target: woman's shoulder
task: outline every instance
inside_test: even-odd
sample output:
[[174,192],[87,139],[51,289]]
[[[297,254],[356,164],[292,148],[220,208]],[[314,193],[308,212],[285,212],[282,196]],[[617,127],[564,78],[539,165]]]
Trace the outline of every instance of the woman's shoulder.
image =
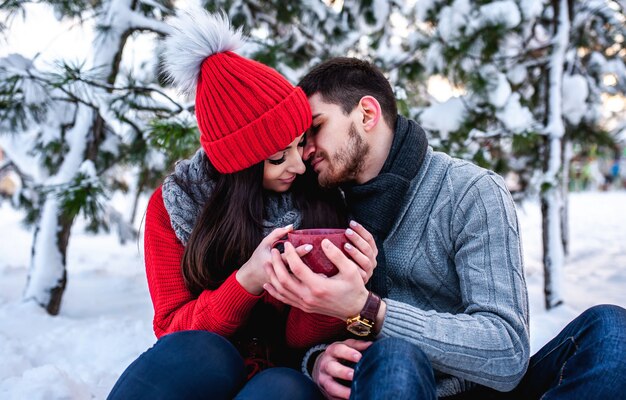
[[159,185],[154,191],[150,197],[147,208],[149,212],[152,208],[153,209],[161,207],[165,209],[164,205],[162,189],[162,185]]
[[148,202],[146,213],[146,221],[150,220],[154,222],[165,219],[169,224],[169,215],[166,208],[164,203],[162,189],[161,185],[155,189]]

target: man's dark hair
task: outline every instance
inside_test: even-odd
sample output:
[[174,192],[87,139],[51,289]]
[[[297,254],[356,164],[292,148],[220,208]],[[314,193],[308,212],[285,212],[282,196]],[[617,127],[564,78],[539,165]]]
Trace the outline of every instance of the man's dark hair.
[[340,105],[346,114],[350,113],[357,105],[361,98],[365,96],[371,96],[377,99],[380,104],[383,117],[390,128],[394,129],[397,116],[397,106],[391,85],[379,69],[369,62],[353,58],[339,57],[330,59],[318,65],[305,75],[298,84],[309,97],[319,92],[325,102]]

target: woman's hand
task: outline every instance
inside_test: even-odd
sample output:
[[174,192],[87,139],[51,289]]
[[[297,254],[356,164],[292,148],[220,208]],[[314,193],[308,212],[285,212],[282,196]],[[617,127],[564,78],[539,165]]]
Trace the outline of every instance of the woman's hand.
[[[274,243],[285,236],[289,232],[294,228],[291,224],[285,227],[275,229],[262,240],[246,263],[237,271],[236,276],[237,281],[250,293],[254,295],[258,295],[262,293],[264,284],[269,281],[269,277],[266,271],[266,265],[271,266],[272,260],[271,250]],[[300,256],[307,254],[313,247],[309,245],[298,246],[296,250]]]
[[354,221],[350,221],[350,228],[346,230],[346,235],[354,247],[349,246],[345,246],[346,251],[350,254],[351,257],[360,268],[360,273],[364,283],[367,283],[371,277],[377,265],[377,260],[378,250],[373,236],[360,224]]

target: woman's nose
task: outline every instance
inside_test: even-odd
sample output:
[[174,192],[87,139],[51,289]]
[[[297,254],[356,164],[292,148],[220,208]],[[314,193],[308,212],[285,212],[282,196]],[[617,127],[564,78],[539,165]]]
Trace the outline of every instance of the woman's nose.
[[304,174],[306,167],[301,156],[300,156],[299,152],[295,152],[290,158],[289,171],[296,174]]

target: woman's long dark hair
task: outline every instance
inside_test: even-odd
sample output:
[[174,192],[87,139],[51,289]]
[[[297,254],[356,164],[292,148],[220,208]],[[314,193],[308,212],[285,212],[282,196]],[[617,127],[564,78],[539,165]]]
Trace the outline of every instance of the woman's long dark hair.
[[[182,259],[182,271],[187,288],[196,296],[206,289],[215,289],[236,269],[240,267],[247,261],[263,238],[264,200],[262,183],[263,177],[263,162],[246,169],[232,174],[222,174],[212,171],[209,175],[215,184],[212,192],[194,226]],[[308,167],[304,175],[298,176],[291,188],[294,204],[302,213],[302,223],[300,228],[322,227],[333,228],[344,228],[347,224],[345,204],[338,189],[325,189],[319,187],[315,173]]]

